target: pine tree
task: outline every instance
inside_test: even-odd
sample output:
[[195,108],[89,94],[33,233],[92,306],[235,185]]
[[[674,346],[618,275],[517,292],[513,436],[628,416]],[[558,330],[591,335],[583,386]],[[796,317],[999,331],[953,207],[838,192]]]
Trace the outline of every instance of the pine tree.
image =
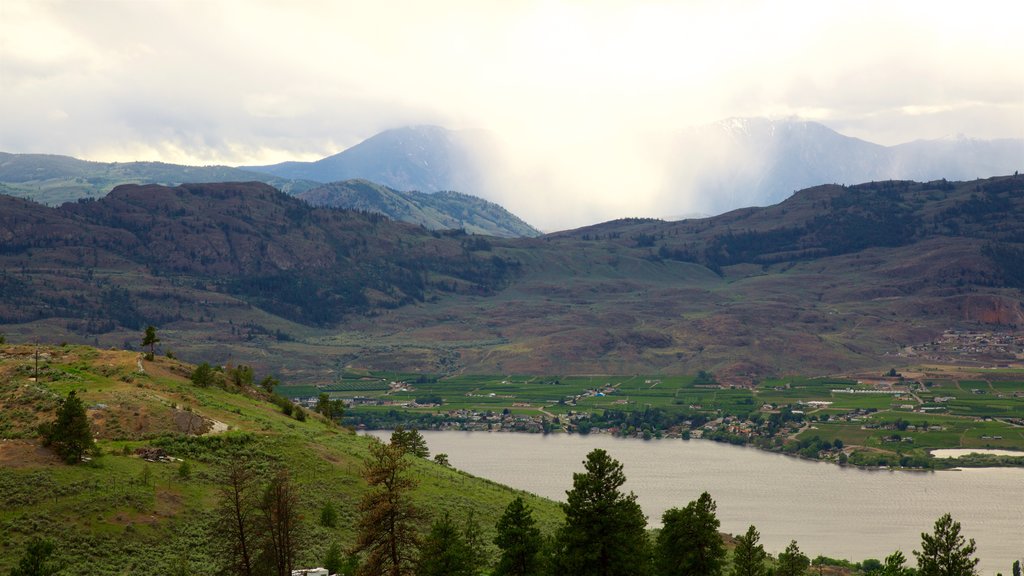
[[646,520],[634,494],[625,495],[619,490],[625,481],[622,465],[599,448],[589,453],[584,463],[586,472],[573,474],[573,489],[567,492],[567,502],[561,505],[567,518],[556,539],[556,566],[558,574],[568,576],[638,576],[648,573],[649,546],[645,529]]
[[1021,568],[1021,564],[1020,560],[1015,560],[1012,566],[1012,576],[1021,576],[1022,573]]
[[149,324],[145,330],[142,347],[149,346],[150,351],[146,359],[151,361],[154,359],[155,349],[155,344],[161,341],[156,334],[156,328]]
[[357,540],[353,553],[364,553],[365,557],[357,572],[361,576],[402,576],[414,574],[418,547],[420,541],[416,526],[423,520],[423,514],[411,501],[409,494],[417,483],[406,474],[409,467],[403,447],[374,440],[370,447],[371,456],[366,462],[363,475],[373,489],[364,496],[359,506],[360,516],[357,525]]
[[58,567],[49,559],[55,549],[53,543],[34,536],[28,543],[18,565],[11,569],[10,576],[50,576],[58,573]]
[[793,540],[782,553],[779,554],[777,567],[775,573],[776,576],[803,576],[806,572],[810,564],[809,558],[800,551],[795,540]]
[[898,550],[886,558],[880,572],[880,576],[910,576],[914,570],[905,567],[906,558],[902,552]]
[[429,532],[420,546],[420,556],[417,567],[416,576],[473,576],[477,573],[474,569],[472,555],[462,534],[446,513],[443,517],[433,523]]
[[919,576],[973,576],[977,574],[976,567],[979,562],[978,558],[971,558],[976,549],[974,538],[966,542],[964,538],[960,533],[960,524],[952,519],[951,515],[947,513],[938,519],[934,526],[934,534],[922,533],[922,550],[912,552],[917,558]]
[[391,436],[390,443],[401,448],[404,452],[418,457],[425,458],[429,458],[429,450],[425,440],[422,436],[419,431],[413,428],[406,429],[402,426],[399,426],[394,429]]
[[752,524],[744,535],[736,537],[736,546],[733,552],[733,565],[732,576],[766,576],[767,572],[765,565],[767,554],[762,545],[758,544],[760,535]]
[[671,576],[685,574],[697,574],[709,576],[716,576],[722,573],[725,559],[725,546],[718,531],[720,523],[716,516],[716,504],[708,493],[704,492],[697,500],[691,502],[683,509],[673,508],[663,514],[663,527],[658,536],[656,545],[655,560],[658,574],[662,576]]
[[40,431],[44,445],[53,447],[65,462],[72,464],[79,463],[87,452],[93,449],[95,445],[92,437],[88,420],[84,405],[73,389],[61,404],[57,413],[57,419],[53,422],[42,425]]
[[516,497],[506,508],[496,526],[497,535],[494,542],[502,552],[494,572],[494,576],[527,576],[539,574],[541,569],[540,551],[543,545],[543,539],[532,515],[532,511],[525,503],[521,497]]

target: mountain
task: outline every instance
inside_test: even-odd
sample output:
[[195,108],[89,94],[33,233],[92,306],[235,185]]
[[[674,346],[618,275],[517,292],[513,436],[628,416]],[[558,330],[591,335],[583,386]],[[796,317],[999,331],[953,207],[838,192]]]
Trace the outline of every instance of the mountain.
[[483,180],[482,154],[487,152],[492,145],[484,133],[468,131],[453,131],[437,126],[412,126],[387,130],[339,153],[314,162],[288,162],[267,166],[248,166],[243,169],[275,175],[282,178],[311,180],[324,183],[354,179],[362,179],[379,183],[396,190],[430,192],[449,190],[480,194]]
[[[121,185],[102,198],[48,208],[15,198],[0,195],[0,237],[6,254],[13,256],[0,282],[11,294],[0,307],[0,316],[7,321],[69,315],[87,322],[115,322],[132,327],[155,314],[162,321],[201,317],[192,296],[181,295],[182,289],[160,291],[155,301],[130,297],[121,286],[134,284],[136,288],[160,277],[189,278],[189,284],[224,294],[243,295],[248,301],[293,321],[312,325],[333,324],[350,314],[397,307],[426,298],[436,290],[486,293],[499,287],[514,271],[514,265],[499,258],[474,256],[464,232],[437,233],[368,213],[312,207],[263,183],[187,184],[172,188],[155,185]],[[6,272],[33,261],[37,266],[45,261],[65,270],[52,278]],[[113,270],[132,271],[124,281],[95,277]],[[21,300],[22,286],[30,287],[30,300]]]
[[12,154],[0,152],[0,193],[29,199],[49,205],[57,205],[82,198],[96,198],[104,196],[114,187],[121,184],[156,184],[174,185],[184,183],[238,181],[263,181],[287,192],[295,193],[314,187],[316,183],[291,180],[224,166],[211,166],[197,167],[154,162],[107,163],[86,161],[67,156],[36,154]]
[[[225,558],[216,538],[215,510],[221,496],[223,470],[228,462],[241,458],[251,465],[262,483],[278,470],[286,470],[300,497],[296,503],[302,533],[296,560],[299,567],[321,566],[332,543],[348,549],[354,544],[359,501],[369,488],[361,474],[371,439],[340,427],[305,409],[300,420],[291,406],[290,417],[260,388],[230,384],[218,376],[212,386],[198,387],[188,379],[195,366],[157,355],[151,362],[138,353],[77,346],[0,345],[0,437],[0,501],[6,522],[0,572],[7,574],[17,563],[33,536],[57,543],[53,559],[66,571],[94,575],[141,574],[219,574]],[[416,505],[428,515],[420,528],[425,533],[431,521],[448,513],[458,523],[474,514],[489,559],[494,554],[495,524],[509,502],[518,495],[528,502],[540,527],[552,532],[563,518],[558,504],[421,458],[407,457],[409,475],[418,481],[413,493]],[[89,462],[68,467],[40,444],[37,425],[54,420],[58,404],[73,389],[85,405],[90,430],[100,452]],[[335,512],[336,524],[327,527],[319,519],[328,504]]]
[[1013,172],[1024,167],[1024,139],[980,140],[964,138],[919,141],[887,147],[843,135],[819,123],[791,119],[733,118],[682,132],[669,146],[675,161],[669,171],[669,189],[692,191],[696,204],[689,209],[699,212],[717,214],[746,206],[767,206],[783,200],[795,191],[821,184],[848,184],[884,180],[966,180]]
[[345,366],[425,373],[580,374],[680,374],[707,370],[738,383],[769,374],[827,374],[856,369],[889,369],[890,355],[904,346],[931,341],[948,328],[1010,330],[1024,324],[1024,176],[1008,176],[968,182],[883,181],[853,186],[827,185],[802,190],[778,205],[733,211],[713,218],[678,221],[624,219],[536,238],[479,238],[458,231],[438,232],[364,212],[316,208],[259,183],[120,187],[104,198],[51,208],[0,195],[0,329],[13,340],[88,342],[100,346],[135,346],[146,323],[160,327],[165,345],[191,358],[222,363],[226,357],[285,375],[293,382],[325,382]]
[[299,193],[297,196],[313,205],[360,210],[384,214],[394,220],[423,225],[430,230],[453,229],[464,229],[469,233],[502,237],[539,236],[540,232],[500,206],[473,196],[449,191],[438,192],[429,194],[420,192],[402,192],[364,180],[350,180],[342,182],[331,183]]

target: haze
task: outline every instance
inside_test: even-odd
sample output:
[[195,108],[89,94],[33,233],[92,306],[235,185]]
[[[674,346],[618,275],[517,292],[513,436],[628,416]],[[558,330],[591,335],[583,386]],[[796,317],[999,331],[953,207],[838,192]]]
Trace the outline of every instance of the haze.
[[[489,130],[501,144],[493,165],[494,199],[533,224],[550,230],[632,215],[665,215],[665,194],[686,196],[687,190],[665,189],[667,167],[686,158],[665,158],[661,142],[682,129],[736,116],[796,117],[817,120],[845,134],[884,144],[962,134],[978,138],[1024,137],[1024,37],[1013,26],[1024,14],[1019,2],[675,2],[579,1],[500,2],[447,0],[436,2],[89,1],[57,2],[6,0],[0,3],[0,151],[56,153],[103,161],[157,160],[174,163],[243,165],[317,159],[340,151],[384,129],[413,124]],[[686,201],[672,205],[673,212],[686,211]]]

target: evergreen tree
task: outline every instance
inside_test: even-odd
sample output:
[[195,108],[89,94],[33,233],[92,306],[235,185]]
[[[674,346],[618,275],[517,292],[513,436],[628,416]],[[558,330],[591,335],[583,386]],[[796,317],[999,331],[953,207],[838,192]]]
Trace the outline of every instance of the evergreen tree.
[[153,361],[155,352],[155,344],[161,341],[156,334],[156,328],[149,324],[145,330],[142,347],[149,346],[150,350],[146,358]]
[[806,572],[810,564],[809,558],[800,551],[795,540],[793,540],[782,553],[779,554],[775,576],[803,576]]
[[1012,576],[1021,576],[1022,574],[1021,568],[1021,564],[1020,560],[1015,560],[1012,566]]
[[494,576],[529,576],[539,574],[541,569],[540,551],[543,545],[543,539],[532,515],[532,511],[521,497],[516,497],[506,508],[496,526],[497,533],[494,542],[502,552],[494,572]]
[[406,474],[410,464],[404,457],[405,451],[402,447],[374,440],[370,447],[370,457],[365,464],[363,475],[373,489],[364,496],[359,506],[360,516],[357,525],[357,540],[353,553],[366,553],[357,573],[361,576],[404,576],[414,574],[419,538],[416,527],[423,518],[423,514],[412,502],[409,494],[417,483]]
[[329,501],[321,508],[320,523],[323,527],[334,528],[337,526],[337,521],[338,515],[332,503]]
[[767,571],[765,565],[767,554],[762,545],[758,544],[760,535],[752,524],[744,535],[736,537],[736,546],[733,552],[733,565],[732,576],[767,576]]
[[465,524],[462,531],[472,572],[472,574],[478,574],[482,568],[484,568],[488,562],[487,556],[481,536],[482,532],[480,525],[476,522],[474,512],[471,510],[468,514]]
[[341,547],[337,542],[333,542],[327,550],[323,564],[324,568],[328,570],[329,574],[338,574],[343,569],[344,563],[343,565],[342,551]]
[[720,523],[716,516],[716,504],[708,493],[704,492],[697,500],[691,502],[683,509],[673,508],[663,514],[663,527],[658,536],[656,546],[655,559],[658,575],[665,576],[696,574],[708,576],[716,576],[722,573],[725,560],[725,546],[718,531]]
[[586,472],[573,474],[573,489],[567,492],[567,502],[561,505],[567,519],[557,535],[556,566],[558,574],[566,576],[636,576],[648,574],[649,546],[645,529],[646,520],[634,494],[625,495],[619,490],[625,481],[622,465],[599,448],[589,453],[584,463]]
[[462,534],[446,513],[443,517],[433,523],[429,532],[420,546],[420,556],[417,567],[416,576],[473,576],[477,573],[474,569],[472,555]]
[[58,573],[58,567],[48,560],[55,549],[54,545],[50,542],[34,536],[28,543],[18,565],[11,569],[10,576],[50,576]]
[[210,364],[205,362],[195,367],[190,377],[193,384],[200,387],[208,387],[214,383],[214,372]]
[[402,426],[398,426],[393,430],[390,442],[391,444],[398,447],[407,453],[417,457],[425,458],[429,457],[429,450],[425,440],[422,436],[419,431],[413,428],[407,430]]
[[42,425],[39,430],[45,446],[52,446],[57,453],[66,463],[73,464],[81,462],[83,456],[95,446],[91,433],[89,423],[84,405],[73,389],[58,408],[57,419],[53,422]]
[[977,574],[976,567],[979,562],[978,558],[971,558],[976,549],[974,538],[966,542],[964,538],[960,533],[960,524],[952,519],[951,515],[947,513],[938,519],[934,526],[934,534],[922,533],[922,550],[913,552],[918,562],[918,575],[923,576],[973,576]]
[[880,576],[909,576],[913,573],[912,569],[905,567],[906,558],[902,552],[898,550],[886,558],[880,572]]

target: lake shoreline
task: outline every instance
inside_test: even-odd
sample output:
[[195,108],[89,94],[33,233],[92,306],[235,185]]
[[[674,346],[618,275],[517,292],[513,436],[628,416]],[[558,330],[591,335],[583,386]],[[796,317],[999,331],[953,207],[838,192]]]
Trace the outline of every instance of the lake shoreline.
[[[636,440],[644,442],[679,441],[706,441],[723,445],[749,447],[765,453],[778,454],[803,461],[828,463],[841,467],[869,471],[889,471],[919,473],[942,471],[953,471],[963,468],[1024,468],[1024,452],[994,449],[939,448],[928,450],[929,460],[934,466],[929,468],[896,466],[873,466],[842,462],[829,458],[810,458],[800,454],[768,449],[752,443],[739,444],[707,438],[655,437],[651,438],[631,437],[622,437],[596,428],[587,434],[581,434],[558,430],[547,432],[537,432],[498,430],[422,430],[433,432],[468,432],[486,434],[537,436],[604,436],[612,438]],[[962,456],[945,457],[933,455],[941,451],[963,452]],[[359,432],[391,431],[391,428],[362,428]],[[850,445],[851,452],[869,447]],[[975,453],[979,458],[962,458]],[[1012,459],[1005,462],[1004,458]]]

